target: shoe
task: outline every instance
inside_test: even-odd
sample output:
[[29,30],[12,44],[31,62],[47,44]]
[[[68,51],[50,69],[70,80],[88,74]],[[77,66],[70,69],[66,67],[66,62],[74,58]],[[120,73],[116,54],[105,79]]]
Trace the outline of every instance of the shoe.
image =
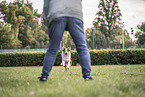
[[93,78],[91,77],[85,77],[84,80],[89,81],[89,80],[93,80]]
[[47,78],[45,77],[37,77],[41,80],[39,81],[47,81]]

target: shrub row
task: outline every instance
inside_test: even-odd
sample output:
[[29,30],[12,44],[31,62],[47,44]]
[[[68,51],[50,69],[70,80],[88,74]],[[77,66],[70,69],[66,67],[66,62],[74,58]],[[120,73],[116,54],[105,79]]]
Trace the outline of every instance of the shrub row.
[[[114,64],[145,64],[145,49],[135,49],[133,50],[124,50],[126,51],[120,50],[96,50],[90,51],[91,60],[91,64],[93,65],[97,65]],[[33,53],[27,52],[29,53],[0,53],[0,66],[41,66],[43,65],[43,61],[45,54],[45,52],[39,52]],[[78,55],[76,51],[71,51],[72,57],[72,65],[74,66],[78,64],[79,63],[79,59]],[[57,66],[61,64],[61,50],[58,54],[54,65]]]

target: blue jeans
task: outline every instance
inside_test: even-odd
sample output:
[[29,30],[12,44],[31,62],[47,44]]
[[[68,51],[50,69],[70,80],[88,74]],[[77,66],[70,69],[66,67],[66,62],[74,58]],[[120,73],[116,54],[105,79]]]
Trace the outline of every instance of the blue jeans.
[[79,56],[79,60],[81,65],[83,77],[91,77],[91,63],[89,51],[87,46],[85,34],[83,28],[83,22],[80,20],[76,18],[68,17],[60,17],[53,19],[49,26],[49,46],[44,58],[43,67],[41,77],[45,77],[48,78],[52,69],[52,65],[53,66],[59,49],[60,43],[60,42],[62,39],[64,31],[67,30],[70,32],[71,37],[72,37],[74,42],[76,46],[77,51]]

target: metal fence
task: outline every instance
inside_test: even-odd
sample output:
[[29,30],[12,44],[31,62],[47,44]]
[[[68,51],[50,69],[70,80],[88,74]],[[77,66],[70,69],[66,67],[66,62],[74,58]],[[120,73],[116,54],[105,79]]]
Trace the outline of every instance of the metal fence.
[[44,49],[0,49],[0,53],[7,53],[20,52],[38,52],[47,51],[47,48],[42,48]]

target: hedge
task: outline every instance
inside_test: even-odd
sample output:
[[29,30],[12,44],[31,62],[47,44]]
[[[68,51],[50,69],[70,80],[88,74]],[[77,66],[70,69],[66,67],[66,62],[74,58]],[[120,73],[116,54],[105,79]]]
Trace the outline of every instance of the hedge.
[[[114,64],[114,65],[121,64],[145,64],[145,49],[134,49],[132,50],[124,50],[126,51],[120,50],[94,50],[90,51],[91,60],[91,64],[93,65],[97,65]],[[34,53],[28,52],[22,53],[23,52],[19,53],[0,53],[0,66],[18,66],[42,66],[43,64],[43,60],[46,52],[38,52]],[[71,51],[72,57],[72,65],[74,66],[78,64],[79,63],[79,59],[78,55],[76,51]],[[61,50],[58,54],[54,65],[57,66],[61,64]]]

